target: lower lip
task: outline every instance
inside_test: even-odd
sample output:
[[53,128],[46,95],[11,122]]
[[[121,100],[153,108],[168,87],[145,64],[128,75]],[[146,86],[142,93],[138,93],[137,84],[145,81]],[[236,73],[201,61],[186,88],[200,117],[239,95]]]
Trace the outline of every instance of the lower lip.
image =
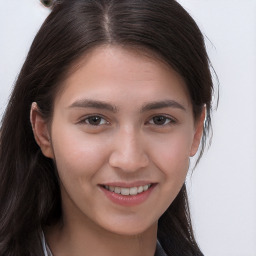
[[141,204],[146,201],[152,192],[156,185],[157,184],[153,184],[148,190],[136,195],[133,195],[125,196],[121,194],[117,194],[106,189],[100,186],[101,189],[107,197],[109,199],[116,204],[124,206],[133,206]]

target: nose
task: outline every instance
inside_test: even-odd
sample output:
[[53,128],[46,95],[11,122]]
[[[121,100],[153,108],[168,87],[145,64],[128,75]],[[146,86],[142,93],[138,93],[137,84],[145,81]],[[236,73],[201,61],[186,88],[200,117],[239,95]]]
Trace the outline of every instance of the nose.
[[113,149],[109,159],[109,164],[113,167],[121,169],[126,172],[134,172],[141,169],[146,167],[149,162],[148,154],[147,156],[142,139],[138,132],[126,130],[120,131],[114,140],[113,145]]

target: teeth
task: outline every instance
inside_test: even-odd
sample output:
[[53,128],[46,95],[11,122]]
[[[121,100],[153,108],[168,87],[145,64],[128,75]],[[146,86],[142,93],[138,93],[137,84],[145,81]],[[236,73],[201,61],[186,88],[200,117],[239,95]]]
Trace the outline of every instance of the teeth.
[[150,185],[144,185],[143,188],[144,191],[148,190],[149,186]]
[[140,186],[138,189],[138,193],[144,192],[143,191],[143,186]]
[[130,189],[128,188],[121,188],[121,194],[124,195],[129,195]]
[[106,189],[117,194],[121,194],[126,196],[131,195],[136,195],[148,190],[151,186],[151,184],[147,184],[147,185],[137,187],[125,188],[110,186],[104,186],[105,188]]
[[115,187],[114,190],[115,193],[120,194],[121,192],[121,188],[119,187]]
[[138,193],[138,188],[137,187],[133,187],[128,190],[130,190],[129,193],[131,195],[137,195]]

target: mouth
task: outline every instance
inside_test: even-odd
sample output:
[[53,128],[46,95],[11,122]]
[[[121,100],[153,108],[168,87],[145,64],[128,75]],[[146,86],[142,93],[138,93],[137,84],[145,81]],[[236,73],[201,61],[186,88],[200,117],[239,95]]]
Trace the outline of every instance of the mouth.
[[153,184],[151,183],[148,184],[135,187],[123,187],[115,186],[105,185],[101,185],[102,188],[111,192],[125,196],[134,196],[142,193],[147,191],[149,188],[153,186]]
[[98,185],[104,194],[110,201],[123,207],[131,207],[142,204],[143,203],[148,200],[148,199],[155,189],[157,185],[157,183],[152,183],[144,181],[142,182],[138,181],[131,184],[120,182],[116,182]]

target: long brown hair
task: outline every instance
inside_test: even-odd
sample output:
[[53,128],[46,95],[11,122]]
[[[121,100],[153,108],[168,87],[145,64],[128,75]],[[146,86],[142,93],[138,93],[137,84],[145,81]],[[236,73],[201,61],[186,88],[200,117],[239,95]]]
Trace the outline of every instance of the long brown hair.
[[[209,62],[205,47],[203,36],[195,22],[187,12],[175,0],[64,0],[55,2],[53,9],[36,36],[18,78],[2,121],[0,143],[0,255],[10,256],[29,255],[43,256],[40,234],[43,228],[59,221],[62,215],[61,208],[61,201],[58,177],[53,160],[44,157],[34,139],[29,118],[31,103],[36,101],[46,120],[51,119],[54,99],[65,75],[75,61],[89,50],[102,44],[112,44],[133,47],[141,51],[146,50],[158,56],[180,74],[186,83],[193,106],[195,120],[199,116],[204,106],[206,106],[206,117],[200,157],[204,149],[206,139],[211,123],[211,104],[213,88]],[[185,183],[177,197],[160,219],[158,230],[158,238],[167,255],[177,256],[202,255],[194,237],[189,212]]]

